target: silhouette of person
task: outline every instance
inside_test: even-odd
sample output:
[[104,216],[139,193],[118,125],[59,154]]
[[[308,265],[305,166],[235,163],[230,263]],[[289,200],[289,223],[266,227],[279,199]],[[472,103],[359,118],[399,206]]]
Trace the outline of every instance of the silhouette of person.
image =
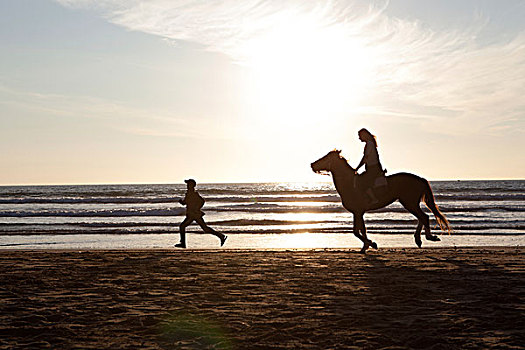
[[185,229],[195,220],[206,233],[210,233],[216,236],[220,239],[221,246],[223,246],[227,238],[227,236],[214,230],[206,224],[203,218],[205,214],[201,209],[204,205],[205,201],[195,189],[196,185],[196,181],[193,179],[189,179],[184,181],[187,185],[187,191],[184,199],[180,199],[179,203],[186,206],[186,217],[179,227],[180,237],[180,243],[176,244],[175,247],[182,248],[186,248]]
[[378,204],[378,200],[375,195],[372,188],[377,177],[384,176],[384,171],[380,162],[377,147],[376,137],[363,127],[358,133],[359,139],[363,142],[365,142],[364,153],[360,162],[356,169],[356,172],[361,166],[365,165],[365,172],[360,175],[361,183],[367,194],[370,198],[370,205]]

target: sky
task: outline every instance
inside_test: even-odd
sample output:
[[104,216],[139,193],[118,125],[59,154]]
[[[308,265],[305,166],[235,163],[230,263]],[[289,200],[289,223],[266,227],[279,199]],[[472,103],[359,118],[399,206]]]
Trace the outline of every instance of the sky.
[[330,179],[311,172],[310,163],[337,148],[355,168],[364,152],[356,133],[364,126],[377,136],[381,161],[390,174],[406,170],[432,180],[497,179],[525,179],[525,19],[525,1],[457,0],[326,1],[278,0],[179,0],[124,0],[0,0],[0,147],[0,184],[178,183],[190,177],[202,182],[326,181]]

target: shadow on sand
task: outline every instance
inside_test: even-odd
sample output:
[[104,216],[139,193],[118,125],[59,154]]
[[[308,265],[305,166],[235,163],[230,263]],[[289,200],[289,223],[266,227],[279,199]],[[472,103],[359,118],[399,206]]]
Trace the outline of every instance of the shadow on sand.
[[[486,256],[487,251],[471,251],[435,257],[434,251],[408,253],[396,256],[395,262],[388,253],[370,254],[363,258],[368,264],[364,269],[363,289],[359,295],[340,295],[330,306],[348,322],[347,327],[364,340],[362,344],[372,348],[398,347],[440,349],[463,348],[518,348],[524,344],[525,339],[521,330],[525,328],[523,306],[524,285],[518,281],[523,282],[523,265],[505,259],[503,252],[489,251],[493,256]],[[498,261],[497,265],[491,261]]]

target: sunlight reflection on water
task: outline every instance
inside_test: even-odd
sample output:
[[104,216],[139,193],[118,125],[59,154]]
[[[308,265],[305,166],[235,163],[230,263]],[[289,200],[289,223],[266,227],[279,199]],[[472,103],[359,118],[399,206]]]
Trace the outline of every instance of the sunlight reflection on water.
[[[87,235],[56,235],[0,236],[0,249],[57,249],[80,250],[113,249],[169,249],[180,240],[178,234],[116,235],[93,234]],[[305,233],[291,234],[230,234],[224,248],[220,247],[218,239],[212,235],[190,233],[187,238],[187,247],[193,249],[292,249],[353,248],[361,248],[361,243],[357,238],[350,234]],[[430,242],[423,240],[423,248],[438,247],[514,246],[525,246],[525,237],[517,235],[498,236],[494,235],[441,235],[442,242]],[[373,234],[369,235],[372,240],[376,241],[380,248],[409,247],[415,247],[413,236],[406,234],[389,235],[385,234]]]

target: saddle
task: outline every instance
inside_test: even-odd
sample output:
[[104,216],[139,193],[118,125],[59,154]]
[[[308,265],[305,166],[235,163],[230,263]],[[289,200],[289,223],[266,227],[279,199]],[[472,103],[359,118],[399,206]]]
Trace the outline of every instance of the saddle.
[[368,188],[370,188],[378,199],[379,199],[388,193],[388,182],[386,176],[386,170],[384,170],[383,174],[376,177],[373,181],[371,186],[367,186],[364,182],[366,182],[360,175],[354,176],[353,187],[356,191],[360,192],[364,199],[369,197],[365,193]]
[[[381,176],[379,176],[375,178],[372,188],[373,189],[380,187],[388,186],[388,183],[385,175],[384,174]],[[386,171],[385,172],[386,174]]]
[[[370,186],[373,190],[377,188],[388,186],[388,182],[386,178],[386,175],[387,171],[385,168],[382,175],[376,177],[373,182],[372,186]],[[362,174],[358,174],[357,176],[354,176],[353,181],[353,188],[355,189],[366,190],[365,185],[364,187],[363,181]]]

